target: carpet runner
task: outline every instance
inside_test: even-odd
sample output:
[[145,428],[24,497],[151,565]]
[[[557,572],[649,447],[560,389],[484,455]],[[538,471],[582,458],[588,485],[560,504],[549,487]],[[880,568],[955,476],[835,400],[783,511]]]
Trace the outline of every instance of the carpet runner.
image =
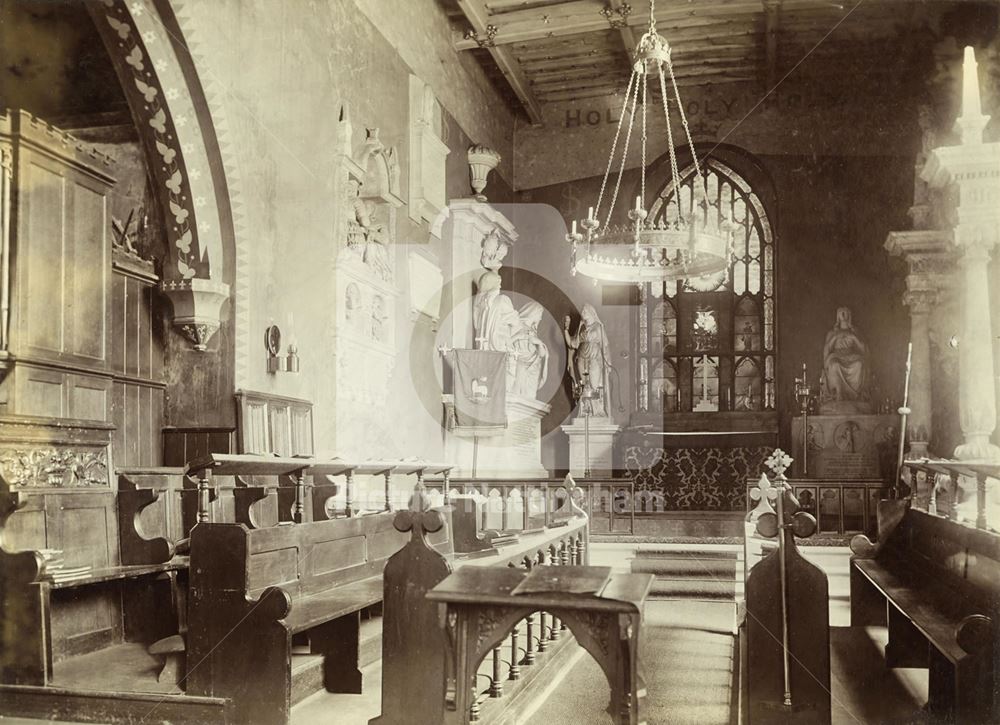
[[650,593],[650,599],[670,600],[717,601],[734,602],[736,597],[738,584],[742,579],[742,563],[739,559],[739,548],[725,548],[670,547],[637,550],[630,566],[632,573],[651,573],[657,576]]
[[[640,722],[649,725],[728,725],[736,722],[738,706],[738,688],[734,682],[736,653],[735,639],[731,633],[731,612],[729,606],[690,602],[647,601],[642,636],[642,671],[646,689],[640,712]],[[529,725],[602,725],[613,722],[606,712],[610,693],[604,673],[589,655],[585,654],[554,687],[553,694],[524,721]]]

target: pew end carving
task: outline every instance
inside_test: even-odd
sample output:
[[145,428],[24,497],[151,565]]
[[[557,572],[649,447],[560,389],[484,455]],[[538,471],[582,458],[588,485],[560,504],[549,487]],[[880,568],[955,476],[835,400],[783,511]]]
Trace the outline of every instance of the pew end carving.
[[149,537],[144,530],[140,519],[142,511],[160,499],[160,492],[151,488],[140,488],[127,474],[119,473],[118,482],[117,512],[119,528],[119,539],[121,563],[126,566],[131,565],[156,564],[167,562],[175,555],[175,547],[166,537]]
[[[418,714],[420,722],[439,723],[444,719],[446,651],[447,641],[440,625],[437,605],[426,600],[425,594],[454,570],[447,558],[428,543],[427,535],[441,530],[445,525],[445,518],[441,511],[428,509],[425,495],[419,490],[411,499],[409,510],[397,513],[392,524],[397,531],[410,534],[409,541],[387,561],[383,576],[383,618],[382,665],[383,679],[381,715],[369,721],[370,725],[402,725],[416,721],[413,716]],[[420,653],[421,665],[414,668],[413,653]]]

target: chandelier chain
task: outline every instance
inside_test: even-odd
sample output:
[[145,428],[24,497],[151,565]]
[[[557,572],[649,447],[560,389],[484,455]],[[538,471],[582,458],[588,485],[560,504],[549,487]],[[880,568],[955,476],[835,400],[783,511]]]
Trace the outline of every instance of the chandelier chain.
[[[646,115],[647,93],[648,79],[646,73],[646,65],[644,60],[643,64],[642,81],[642,126],[641,149],[640,184],[640,201],[642,208],[645,208],[646,198],[646,179],[647,149],[647,130]],[[636,221],[637,229],[642,223],[642,219]]]
[[637,74],[633,72],[626,90],[625,99],[620,113],[616,130],[613,140],[607,167],[602,182],[594,213],[596,218],[599,218],[600,208],[606,189],[607,184],[613,165],[617,145],[620,137],[622,125],[628,106],[633,84],[636,80]]
[[674,181],[674,199],[676,206],[678,223],[682,222],[683,216],[680,198],[680,184],[679,173],[676,156],[668,106],[669,103],[667,95],[665,78],[662,65],[659,70],[659,83],[664,112],[668,138],[668,154],[670,162],[672,178]]
[[674,73],[672,63],[668,60],[667,65],[675,95],[677,102],[678,110],[688,145],[691,151],[697,177],[702,185],[704,186],[707,199],[707,180],[703,177],[700,165],[696,151],[694,147],[688,123],[681,100],[679,90]]
[[625,143],[622,154],[621,162],[606,219],[605,224],[605,228],[610,227],[611,217],[616,204],[627,159],[631,136],[637,109],[639,83],[637,81],[633,88],[631,109],[629,125],[626,134]]

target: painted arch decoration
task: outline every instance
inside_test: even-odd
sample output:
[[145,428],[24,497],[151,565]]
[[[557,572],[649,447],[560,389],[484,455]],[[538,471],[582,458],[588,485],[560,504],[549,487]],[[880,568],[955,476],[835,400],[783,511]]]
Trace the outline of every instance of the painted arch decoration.
[[[221,163],[211,163],[219,152],[209,114],[195,107],[196,100],[203,97],[192,66],[187,74],[177,50],[186,47],[176,31],[172,33],[162,11],[170,6],[146,0],[92,0],[86,5],[115,67],[148,159],[151,181],[166,224],[168,249],[161,290],[172,302],[175,328],[189,339],[196,350],[204,351],[221,324],[223,304],[230,298],[230,282],[235,274],[234,234],[229,196]],[[209,124],[200,122],[208,115]]]

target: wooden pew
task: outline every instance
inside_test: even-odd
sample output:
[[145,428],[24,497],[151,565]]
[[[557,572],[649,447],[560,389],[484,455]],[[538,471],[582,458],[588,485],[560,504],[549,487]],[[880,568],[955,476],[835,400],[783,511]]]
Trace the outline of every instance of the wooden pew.
[[996,722],[1000,715],[995,698],[996,659],[1000,617],[1000,534],[981,530],[911,508],[909,500],[885,500],[878,505],[879,537],[876,545],[863,536],[854,537],[850,574],[852,626],[884,625],[888,626],[887,665],[891,667],[927,667],[929,683],[928,709],[937,717],[963,723]]
[[[321,656],[323,685],[331,692],[361,692],[362,682],[358,664],[360,612],[382,601],[382,570],[386,561],[407,539],[392,527],[392,512],[372,515],[251,530],[242,524],[199,524],[192,532],[187,691],[190,695],[223,697],[232,702],[237,723],[287,723],[293,701],[294,679],[307,671],[292,660],[293,637],[306,633],[310,654]],[[445,529],[433,544],[450,554],[451,546]]]

